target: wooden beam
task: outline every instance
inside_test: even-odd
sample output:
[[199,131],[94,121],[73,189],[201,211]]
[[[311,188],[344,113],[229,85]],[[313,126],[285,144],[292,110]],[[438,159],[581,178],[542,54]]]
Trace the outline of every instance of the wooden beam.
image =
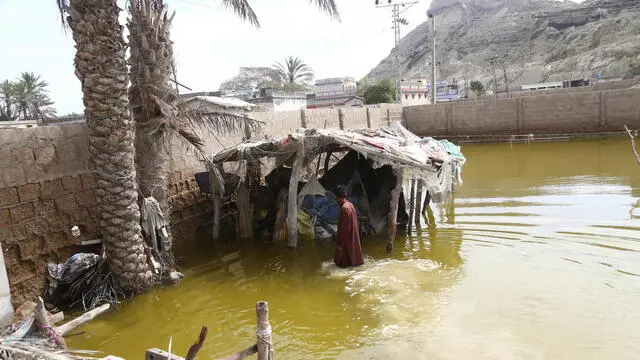
[[297,246],[297,214],[298,206],[297,202],[298,184],[304,159],[304,146],[303,142],[299,142],[297,153],[293,165],[289,185],[287,215],[288,237],[288,246],[293,248]]
[[256,303],[257,335],[257,360],[274,360],[274,355],[271,328],[268,318],[269,309],[267,301],[260,301]]
[[163,350],[155,348],[147,349],[147,350],[145,354],[145,360],[185,360],[184,358],[177,355],[171,354]]
[[253,355],[257,353],[257,344],[254,344],[248,348],[234,354],[228,356],[219,360],[242,360]]
[[388,224],[389,226],[388,233],[389,231],[389,236],[386,248],[387,252],[391,252],[393,248],[393,244],[396,236],[397,228],[397,219],[399,200],[403,182],[403,175],[404,171],[403,167],[398,169],[393,169],[396,176],[396,183],[391,195],[389,218]]

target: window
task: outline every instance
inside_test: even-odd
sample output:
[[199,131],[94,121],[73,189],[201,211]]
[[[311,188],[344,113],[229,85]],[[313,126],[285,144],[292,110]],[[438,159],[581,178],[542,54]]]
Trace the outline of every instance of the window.
[[412,94],[412,99],[415,99],[415,94]]

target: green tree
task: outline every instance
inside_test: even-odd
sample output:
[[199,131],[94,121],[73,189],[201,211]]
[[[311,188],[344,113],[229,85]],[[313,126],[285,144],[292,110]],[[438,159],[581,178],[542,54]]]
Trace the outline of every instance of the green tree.
[[32,73],[24,72],[19,78],[14,81],[5,80],[0,85],[0,118],[4,121],[9,121],[21,119],[25,120],[30,119],[42,119],[55,116],[55,110],[50,106],[54,104],[49,97],[47,89],[48,84]]
[[365,104],[393,103],[395,102],[396,91],[394,83],[389,79],[385,79],[376,82],[372,84],[368,85],[362,89],[362,95],[365,100]]
[[486,93],[486,90],[484,86],[480,81],[475,80],[470,82],[470,89],[474,92],[477,97]]
[[312,68],[297,57],[290,56],[285,57],[285,61],[276,63],[273,67],[286,90],[294,91],[297,89],[303,89],[309,82],[313,80],[314,74]]

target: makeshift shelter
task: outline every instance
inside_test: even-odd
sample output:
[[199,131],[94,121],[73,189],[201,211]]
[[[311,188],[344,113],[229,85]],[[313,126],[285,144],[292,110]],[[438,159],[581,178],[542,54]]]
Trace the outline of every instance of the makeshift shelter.
[[[387,128],[354,130],[320,129],[300,129],[284,138],[267,141],[246,142],[208,157],[211,187],[214,194],[214,211],[219,208],[220,199],[225,190],[221,170],[224,163],[236,162],[237,173],[246,172],[245,182],[257,182],[248,178],[249,174],[261,174],[247,170],[252,166],[258,166],[263,158],[275,158],[275,169],[264,178],[267,184],[236,203],[240,212],[250,208],[258,212],[249,201],[270,205],[271,221],[266,221],[268,226],[273,225],[274,239],[286,237],[290,247],[297,246],[298,225],[304,226],[302,234],[313,234],[318,237],[328,236],[337,222],[337,208],[333,191],[338,184],[347,184],[351,189],[350,195],[358,210],[364,233],[378,233],[387,225],[389,232],[388,248],[391,248],[398,224],[408,220],[402,188],[404,178],[423,180],[430,201],[439,202],[447,198],[455,185],[461,182],[461,169],[466,160],[457,146],[445,140],[418,137],[397,122]],[[329,168],[330,160],[335,154],[347,152],[333,167]],[[214,214],[214,237],[218,234],[220,211]],[[305,181],[303,171],[312,172],[312,164],[315,160],[315,174]],[[322,177],[317,178],[323,156],[324,166]],[[238,224],[247,227],[245,216]],[[238,232],[245,235],[251,233],[247,228]],[[309,232],[309,223],[316,228]],[[318,230],[320,223],[326,232]]]

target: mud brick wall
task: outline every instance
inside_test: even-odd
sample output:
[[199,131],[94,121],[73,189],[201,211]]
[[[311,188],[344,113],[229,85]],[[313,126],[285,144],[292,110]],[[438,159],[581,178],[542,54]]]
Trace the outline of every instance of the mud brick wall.
[[[83,250],[78,246],[82,240],[88,240],[98,237],[97,212],[93,190],[94,179],[88,168],[88,145],[86,127],[82,124],[59,127],[46,127],[23,129],[0,129],[0,236],[14,304],[18,304],[29,298],[42,293],[46,271],[46,262],[64,262],[71,254]],[[82,231],[81,237],[74,239],[70,230],[76,224]]]
[[409,130],[421,136],[505,135],[554,134],[615,132],[623,131],[624,124],[637,129],[640,125],[640,89],[619,89],[602,91],[562,92],[536,96],[530,96],[515,98],[442,103],[431,105],[408,106],[403,108],[404,121]]

